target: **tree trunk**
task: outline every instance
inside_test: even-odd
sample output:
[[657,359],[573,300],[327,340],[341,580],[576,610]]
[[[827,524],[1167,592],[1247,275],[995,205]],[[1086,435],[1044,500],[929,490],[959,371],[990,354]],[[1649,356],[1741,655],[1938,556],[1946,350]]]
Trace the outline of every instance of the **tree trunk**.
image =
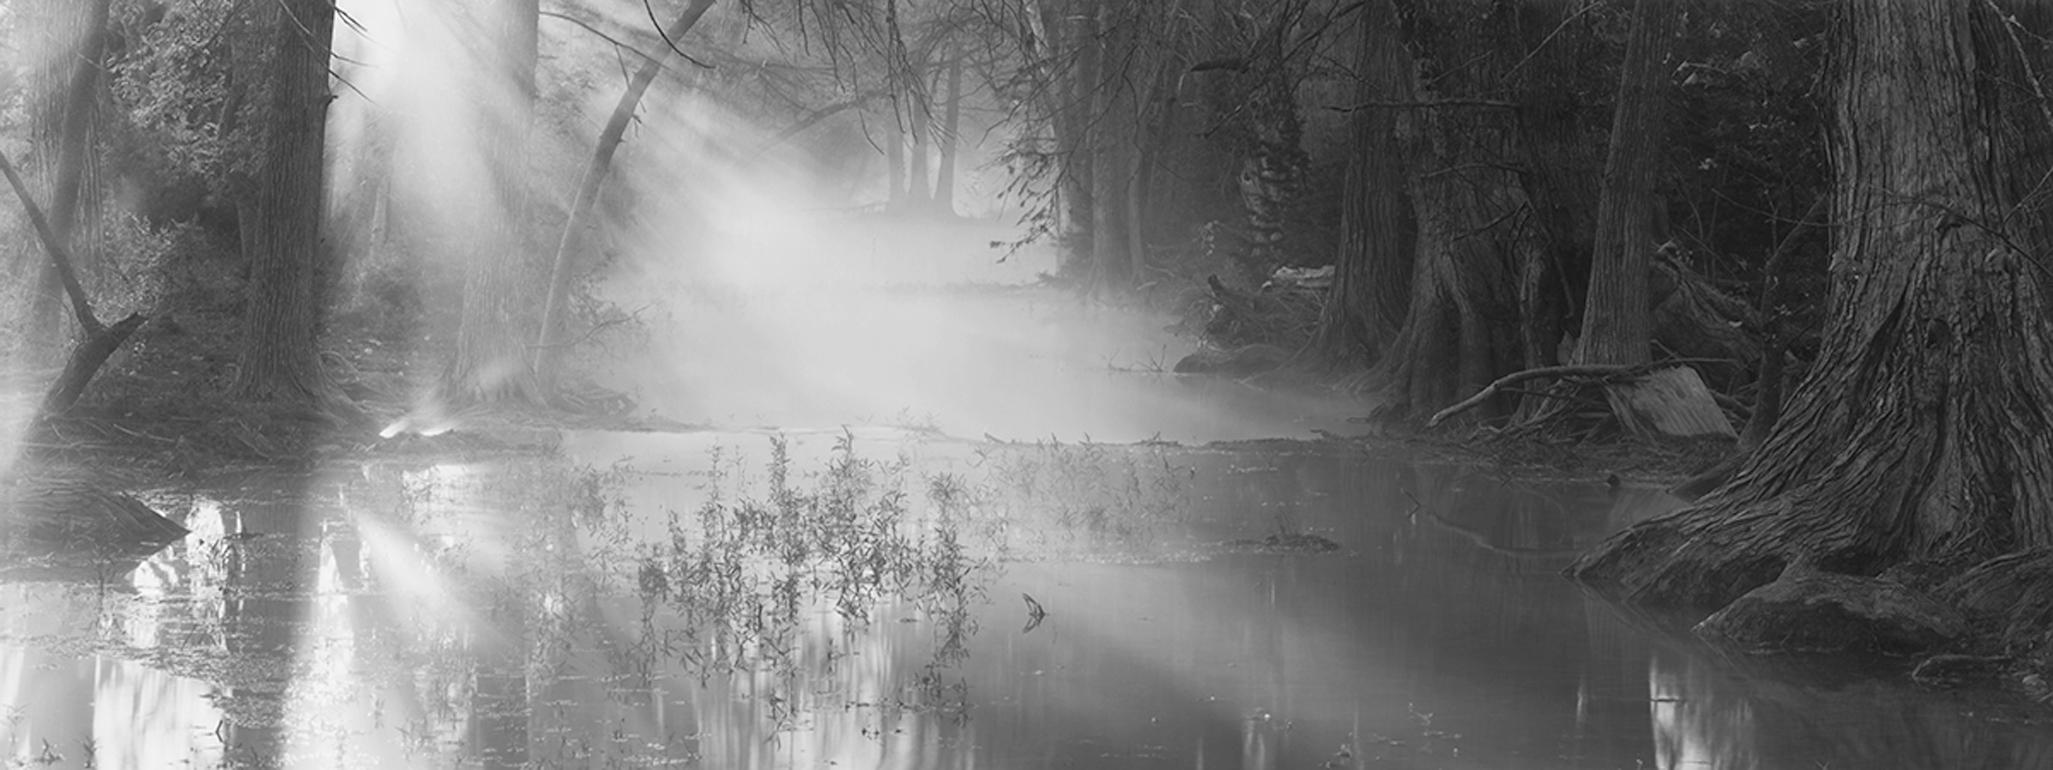
[[1530,60],[1519,70],[1520,134],[1524,145],[1525,183],[1537,225],[1547,233],[1545,257],[1525,264],[1521,277],[1520,302],[1524,320],[1523,343],[1528,367],[1558,365],[1564,335],[1578,333],[1589,281],[1589,269],[1605,148],[1589,138],[1601,135],[1609,123],[1584,103],[1586,74],[1603,55],[1589,15],[1578,12],[1587,6],[1573,0],[1528,3],[1518,38],[1533,49]]
[[953,54],[949,63],[946,108],[938,138],[940,152],[938,173],[935,183],[932,208],[935,213],[945,217],[956,216],[954,196],[956,184],[957,164],[960,141],[960,119],[963,55],[959,48]]
[[[1311,349],[1325,362],[1342,367],[1365,367],[1374,363],[1401,327],[1409,305],[1416,227],[1406,189],[1406,155],[1397,135],[1399,120],[1407,116],[1397,109],[1360,108],[1350,116],[1353,152],[1349,157],[1343,199],[1341,249],[1335,260],[1335,276]],[[1372,0],[1364,7],[1357,59],[1362,78],[1357,94],[1362,103],[1412,101],[1412,60],[1400,39],[1396,9],[1390,0]]]
[[[87,0],[75,48],[65,51],[62,60],[71,64],[65,74],[55,137],[56,159],[48,217],[54,233],[77,257],[75,233],[93,140],[100,72],[103,68],[111,0]],[[40,272],[31,312],[31,330],[39,330],[58,321],[64,288],[53,265],[46,262]]]
[[464,299],[454,354],[442,378],[441,396],[452,406],[473,403],[511,401],[538,403],[545,397],[528,344],[539,336],[547,301],[540,308],[532,301],[536,293],[548,293],[534,258],[528,191],[530,183],[526,148],[534,111],[539,9],[538,0],[506,0],[487,4],[481,11],[484,40],[478,41],[481,54],[473,72],[475,92],[467,106],[477,131],[475,151],[481,153],[485,175],[469,193],[478,202],[464,204],[465,261]]
[[[1521,367],[1515,266],[1537,256],[1530,253],[1535,238],[1514,214],[1526,206],[1523,192],[1507,172],[1488,168],[1449,138],[1438,110],[1421,110],[1420,115],[1433,147],[1423,157],[1409,184],[1418,222],[1414,275],[1410,289],[1411,300],[1403,326],[1371,380],[1380,383],[1386,415],[1422,417],[1483,388],[1502,375]],[[1486,415],[1502,410],[1484,409]]]
[[1061,61],[1074,60],[1056,91],[1059,101],[1056,113],[1064,117],[1069,129],[1065,135],[1059,135],[1057,150],[1062,159],[1062,191],[1064,195],[1063,271],[1066,275],[1088,280],[1098,268],[1093,261],[1095,254],[1096,167],[1094,150],[1096,113],[1092,109],[1103,63],[1098,16],[1079,0],[1046,0],[1042,13],[1053,16],[1051,29],[1061,29],[1063,57],[1050,57],[1056,72],[1062,72]]
[[1598,214],[1589,290],[1576,357],[1577,363],[1631,365],[1648,362],[1651,331],[1648,285],[1649,261],[1660,233],[1654,231],[1662,148],[1665,142],[1665,97],[1670,71],[1666,58],[1682,12],[1667,0],[1638,0],[1621,76]]
[[[906,211],[925,212],[932,201],[932,169],[930,163],[930,137],[933,116],[930,101],[925,97],[925,88],[916,88],[909,96],[908,120],[910,141]],[[917,72],[909,74],[913,81],[923,81],[925,76]]]
[[2017,549],[2053,546],[2053,345],[2053,321],[2041,257],[2053,246],[2045,210],[2032,193],[2048,173],[2053,130],[2022,49],[1989,4],[1874,0],[1843,6],[1835,33],[1838,52],[1835,221],[1840,228],[1832,262],[1832,314],[1823,348],[1771,434],[1731,481],[1692,508],[1636,525],[1583,556],[1571,570],[1576,577],[1630,602],[1715,609],[1795,565],[1865,576],[1911,560],[1956,567]]
[[236,395],[248,399],[316,403],[327,393],[317,345],[321,302],[315,287],[321,256],[320,233],[323,214],[325,126],[330,99],[329,62],[335,9],[330,0],[282,0],[275,11],[270,91],[265,111],[268,139],[256,180],[255,221],[242,224],[251,229],[249,278]]
[[892,114],[885,144],[888,169],[887,182],[886,210],[894,212],[902,210],[907,203],[906,146],[907,135],[905,130],[906,112],[901,96],[895,95],[891,98]]
[[[593,154],[583,174],[552,261],[535,355],[535,367],[546,395],[554,392],[564,345],[564,319],[576,258],[611,165],[642,98],[661,70],[665,59],[659,56],[646,61],[631,79],[598,137]],[[714,4],[716,0],[693,0],[662,33],[674,42],[683,37]]]
[[1128,186],[1133,168],[1130,113],[1132,102],[1131,89],[1125,87],[1127,72],[1112,66],[1125,51],[1124,25],[1116,16],[1115,3],[1097,3],[1093,37],[1088,43],[1095,51],[1097,80],[1091,82],[1090,147],[1092,170],[1092,264],[1095,288],[1128,287],[1132,286],[1126,231]]
[[[1403,324],[1384,357],[1367,378],[1383,402],[1379,411],[1387,417],[1421,419],[1523,366],[1518,281],[1522,266],[1542,257],[1546,235],[1530,217],[1531,205],[1513,160],[1522,157],[1515,111],[1489,104],[1468,104],[1455,99],[1500,89],[1511,58],[1486,46],[1487,33],[1466,33],[1411,41],[1422,51],[1411,87],[1417,101],[1432,106],[1408,107],[1399,132],[1406,141],[1401,155],[1411,158],[1408,188],[1417,226],[1409,306]],[[1502,414],[1504,403],[1484,404],[1479,416]]]

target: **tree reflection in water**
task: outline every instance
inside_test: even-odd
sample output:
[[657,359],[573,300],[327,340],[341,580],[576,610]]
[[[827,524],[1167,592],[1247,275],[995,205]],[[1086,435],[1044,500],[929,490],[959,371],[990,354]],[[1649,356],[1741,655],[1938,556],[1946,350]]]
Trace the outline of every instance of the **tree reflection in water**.
[[[55,583],[0,586],[1,745],[17,763],[39,758],[44,738],[76,768],[89,740],[100,757],[190,757],[196,765],[555,767],[609,766],[957,768],[975,766],[1473,767],[1786,766],[2032,766],[2049,761],[2045,739],[1968,716],[1968,706],[1855,678],[1819,684],[1654,640],[1557,577],[1569,554],[1609,529],[1667,503],[1648,491],[1501,479],[1475,470],[1370,462],[1346,453],[1137,445],[880,441],[892,454],[875,460],[862,434],[727,435],[649,437],[660,452],[616,435],[557,457],[346,466],[307,478],[237,478],[169,502],[196,532],[129,575],[131,592]],[[1296,553],[1266,544],[1273,533],[1315,534],[1340,550]],[[625,456],[634,463],[583,467],[571,459]]]

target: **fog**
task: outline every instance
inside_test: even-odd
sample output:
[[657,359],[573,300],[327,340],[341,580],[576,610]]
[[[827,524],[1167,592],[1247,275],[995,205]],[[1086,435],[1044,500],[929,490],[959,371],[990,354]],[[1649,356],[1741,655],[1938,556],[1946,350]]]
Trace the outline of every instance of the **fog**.
[[[1006,181],[993,162],[1002,134],[965,134],[956,208],[974,219],[878,214],[885,158],[860,132],[877,130],[853,110],[810,133],[776,141],[789,119],[763,118],[716,72],[678,63],[653,86],[614,163],[600,210],[603,230],[579,256],[591,297],[633,317],[622,333],[592,338],[606,346],[594,372],[603,384],[634,394],[646,414],[712,427],[891,426],[969,438],[1209,439],[1306,434],[1310,427],[1333,427],[1359,407],[1337,399],[1281,398],[1230,382],[1188,380],[1166,373],[1195,343],[1165,331],[1175,318],[1044,287],[1043,278],[1057,269],[1052,246],[999,247],[1021,239],[1016,204],[993,195]],[[342,94],[337,106],[338,201],[356,184],[347,159],[369,155],[376,141],[390,142],[394,207],[404,210],[422,257],[446,262],[501,255],[462,247],[518,219],[526,199],[557,211],[543,221],[557,222],[634,58],[612,56],[609,44],[577,25],[543,19],[542,103],[526,153],[513,156],[476,139],[497,134],[483,123],[517,114],[487,82],[463,21],[441,17],[445,4],[397,5],[360,0],[357,58],[365,72]],[[717,5],[695,35],[732,25],[739,10]],[[494,197],[494,178],[529,180],[524,196]],[[648,21],[597,19],[592,24],[635,30]],[[767,52],[760,34],[736,56]]]

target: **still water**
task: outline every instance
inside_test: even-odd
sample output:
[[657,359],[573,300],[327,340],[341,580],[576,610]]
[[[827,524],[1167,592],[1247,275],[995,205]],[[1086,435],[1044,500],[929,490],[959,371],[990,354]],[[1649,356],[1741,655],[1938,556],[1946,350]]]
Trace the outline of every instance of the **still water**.
[[1488,470],[1408,464],[1325,444],[1187,445],[964,441],[912,430],[573,434],[549,457],[332,464],[306,476],[229,477],[152,498],[195,533],[137,566],[106,569],[104,581],[0,585],[0,767],[1384,768],[1936,768],[2053,766],[2053,729],[1993,700],[1917,691],[1900,675],[1832,674],[1721,656],[1629,621],[1556,576],[1577,547],[1675,503],[1652,491],[1499,478]]

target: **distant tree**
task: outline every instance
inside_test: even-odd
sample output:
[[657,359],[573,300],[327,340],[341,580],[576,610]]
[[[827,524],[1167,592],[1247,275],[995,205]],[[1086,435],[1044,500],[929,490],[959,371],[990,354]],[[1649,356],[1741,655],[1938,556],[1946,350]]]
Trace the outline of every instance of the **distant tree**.
[[253,218],[242,223],[248,234],[250,268],[236,394],[245,398],[294,402],[318,402],[327,391],[316,339],[322,305],[315,286],[321,257],[326,119],[330,98],[329,67],[335,10],[332,0],[281,0],[270,10],[272,42],[270,76],[261,114],[266,137],[260,166],[254,179]]

